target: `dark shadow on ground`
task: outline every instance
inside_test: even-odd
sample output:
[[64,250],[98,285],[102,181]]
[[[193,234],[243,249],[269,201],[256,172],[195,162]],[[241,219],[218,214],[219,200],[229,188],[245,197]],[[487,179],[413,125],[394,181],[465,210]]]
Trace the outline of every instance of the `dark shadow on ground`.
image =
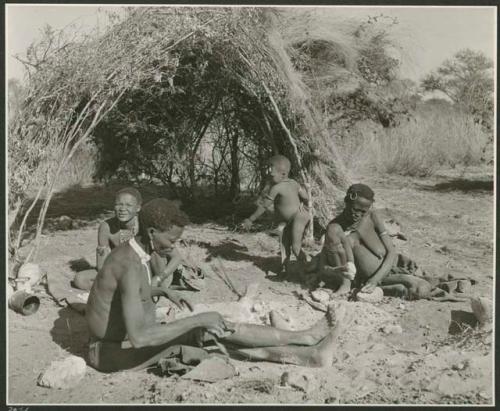
[[465,328],[471,327],[475,327],[478,323],[477,319],[472,312],[469,312],[461,310],[451,310],[451,320],[448,332],[451,334],[459,334],[463,332]]
[[246,246],[237,243],[236,241],[226,240],[218,244],[214,245],[209,243],[197,242],[197,244],[207,249],[209,255],[206,261],[211,261],[217,258],[220,258],[231,261],[247,261],[252,263],[261,270],[267,273],[270,272],[278,272],[280,267],[280,257],[270,256],[266,257],[253,255],[247,253],[248,249]]
[[70,354],[87,359],[88,343],[89,334],[86,321],[84,316],[73,309],[69,307],[63,307],[58,312],[59,317],[55,320],[52,328],[50,331],[53,341]]
[[[96,184],[88,186],[73,185],[53,195],[46,216],[44,229],[46,234],[57,231],[75,229],[88,225],[112,216],[115,193],[126,186],[134,186],[140,191],[144,203],[154,198],[161,197],[179,201],[181,209],[187,213],[193,223],[215,222],[231,226],[235,226],[239,224],[255,210],[255,206],[252,201],[250,196],[242,197],[238,202],[234,202],[229,198],[219,196],[199,197],[195,199],[187,198],[180,200],[166,186],[150,183],[135,185],[128,182],[115,181],[108,184]],[[43,199],[37,201],[27,220],[26,230],[32,237],[43,203]],[[34,197],[25,202],[17,217],[14,227],[20,224],[25,213],[31,205]],[[262,223],[269,218],[268,214],[260,219]]]
[[417,187],[424,190],[431,191],[445,192],[454,191],[470,192],[473,191],[493,191],[494,187],[494,183],[493,180],[479,180],[457,179],[453,179],[451,180],[433,185],[424,185],[418,184]]
[[90,264],[85,258],[78,258],[80,259],[69,260],[69,265],[72,271],[77,272],[95,268],[95,267]]

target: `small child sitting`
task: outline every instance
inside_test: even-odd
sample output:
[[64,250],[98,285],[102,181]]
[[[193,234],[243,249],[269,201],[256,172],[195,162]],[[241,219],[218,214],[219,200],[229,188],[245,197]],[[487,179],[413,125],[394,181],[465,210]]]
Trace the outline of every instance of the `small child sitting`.
[[303,268],[307,258],[305,253],[302,249],[302,242],[304,233],[309,221],[309,213],[306,205],[309,198],[306,191],[294,180],[288,177],[291,167],[290,161],[285,157],[281,155],[277,155],[270,158],[270,182],[267,183],[258,202],[257,210],[249,217],[243,221],[242,226],[247,229],[251,227],[254,221],[262,215],[267,209],[271,209],[274,204],[274,212],[279,221],[285,224],[280,240],[281,254],[282,264],[286,270],[292,253]]

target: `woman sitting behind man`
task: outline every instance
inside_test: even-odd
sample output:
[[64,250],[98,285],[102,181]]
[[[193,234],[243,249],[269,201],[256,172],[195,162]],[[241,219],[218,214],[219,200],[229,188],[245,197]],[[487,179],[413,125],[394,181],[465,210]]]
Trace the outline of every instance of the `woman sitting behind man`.
[[[114,208],[115,215],[101,223],[98,230],[98,242],[96,250],[96,268],[78,272],[75,276],[74,281],[74,285],[78,288],[87,291],[91,289],[93,283],[97,273],[102,267],[106,258],[113,249],[135,237],[139,231],[139,214],[142,204],[142,197],[139,191],[132,187],[127,187],[120,190],[116,193]],[[151,256],[151,267],[154,274],[153,280],[155,286],[168,287],[172,281],[173,273],[182,261],[182,257],[178,250],[174,248],[166,259],[163,258],[155,253]]]

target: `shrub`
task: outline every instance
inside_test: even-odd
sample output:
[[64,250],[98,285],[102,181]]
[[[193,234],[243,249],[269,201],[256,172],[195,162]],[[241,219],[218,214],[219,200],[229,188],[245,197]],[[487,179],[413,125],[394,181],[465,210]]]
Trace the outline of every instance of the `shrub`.
[[358,123],[350,133],[350,137],[340,144],[350,169],[353,173],[374,172],[424,177],[431,175],[439,168],[448,167],[478,165],[484,156],[484,148],[488,141],[488,137],[470,115],[463,114],[457,111],[445,112],[419,113],[413,118],[393,128],[384,128],[368,121]]

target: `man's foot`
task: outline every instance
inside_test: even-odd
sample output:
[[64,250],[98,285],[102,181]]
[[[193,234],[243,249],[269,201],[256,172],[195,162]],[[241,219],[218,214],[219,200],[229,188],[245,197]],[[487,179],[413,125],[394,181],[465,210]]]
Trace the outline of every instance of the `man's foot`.
[[328,306],[328,311],[326,316],[330,330],[330,331],[323,340],[314,347],[313,346],[314,352],[311,357],[311,366],[320,367],[330,366],[332,364],[335,352],[337,339],[347,328],[351,324],[354,314],[347,309],[347,303],[343,302],[335,304],[333,303]]
[[288,320],[276,311],[272,309],[269,313],[269,317],[271,326],[272,326],[279,329],[287,330],[291,330],[290,322],[289,318]]
[[307,345],[316,345],[326,337],[330,332],[338,327],[342,327],[342,323],[347,312],[344,302],[340,302],[336,303],[331,303],[328,305],[326,315],[321,319],[310,329],[305,333],[307,333],[306,337]]

